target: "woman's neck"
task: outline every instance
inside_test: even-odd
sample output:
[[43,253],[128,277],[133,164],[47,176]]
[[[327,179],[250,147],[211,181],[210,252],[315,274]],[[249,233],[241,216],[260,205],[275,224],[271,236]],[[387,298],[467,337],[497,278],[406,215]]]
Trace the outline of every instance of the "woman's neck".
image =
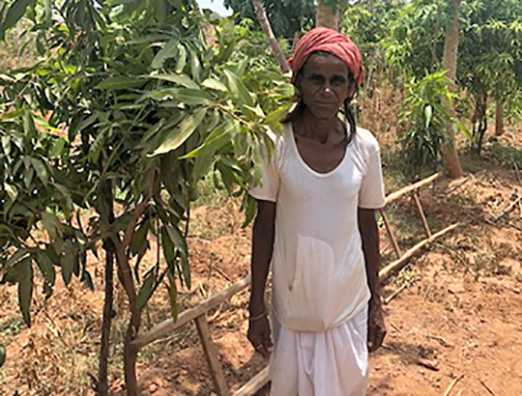
[[333,136],[338,133],[341,128],[340,120],[335,116],[329,119],[317,118],[306,108],[297,121],[301,135],[304,137],[317,139],[318,142],[324,144]]

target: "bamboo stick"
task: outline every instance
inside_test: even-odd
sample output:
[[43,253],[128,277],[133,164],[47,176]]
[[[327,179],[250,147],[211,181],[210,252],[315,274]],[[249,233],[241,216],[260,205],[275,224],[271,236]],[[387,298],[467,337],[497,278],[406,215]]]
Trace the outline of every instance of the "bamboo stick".
[[389,237],[393,248],[397,256],[397,258],[400,258],[402,254],[401,250],[394,235],[392,230],[388,219],[383,209],[382,210],[381,208],[380,213],[382,217]]
[[390,194],[386,198],[386,205],[396,200],[402,196],[423,186],[432,182],[441,177],[442,173],[437,173],[429,177],[418,182],[405,187],[404,188]]
[[430,229],[421,203],[418,194],[416,190],[412,192],[412,193],[417,209],[421,218],[422,224],[425,231],[427,237],[431,237],[432,233]]
[[268,383],[269,379],[268,368],[266,367],[238,390],[238,391],[233,394],[233,396],[252,396],[256,394],[260,389]]
[[384,268],[379,272],[379,277],[381,282],[389,277],[394,271],[398,269],[410,258],[422,248],[427,244],[456,229],[461,223],[455,223],[434,234],[430,237],[425,239],[414,246],[403,254],[401,258],[392,262]]
[[214,383],[215,389],[219,396],[230,396],[230,392],[226,382],[225,376],[218,358],[217,352],[215,347],[211,340],[211,336],[210,331],[205,313],[204,315],[198,316],[195,320],[200,340],[202,344],[207,362],[209,367],[212,379]]
[[248,287],[250,283],[250,276],[247,276],[229,288],[204,301],[196,306],[181,313],[175,323],[171,318],[157,325],[147,332],[139,335],[132,341],[132,345],[138,348],[140,348],[154,341],[163,337],[169,333],[181,327],[190,321],[216,307],[236,294]]

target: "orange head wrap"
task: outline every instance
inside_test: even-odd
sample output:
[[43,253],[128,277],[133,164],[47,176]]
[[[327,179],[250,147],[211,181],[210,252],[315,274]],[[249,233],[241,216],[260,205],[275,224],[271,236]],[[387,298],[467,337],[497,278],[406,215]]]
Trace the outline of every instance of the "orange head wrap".
[[312,53],[320,51],[329,53],[341,59],[348,67],[354,79],[355,84],[350,91],[350,97],[354,94],[357,88],[361,86],[364,76],[360,51],[354,43],[347,37],[334,30],[322,27],[318,27],[311,30],[304,35],[298,43],[294,52],[294,56],[288,62],[292,70],[292,77],[291,82],[295,84],[298,73]]

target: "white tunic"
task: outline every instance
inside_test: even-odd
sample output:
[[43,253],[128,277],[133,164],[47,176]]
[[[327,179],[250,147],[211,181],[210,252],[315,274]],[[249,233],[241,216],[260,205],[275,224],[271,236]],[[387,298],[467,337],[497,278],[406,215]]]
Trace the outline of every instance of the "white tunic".
[[[358,128],[354,139],[347,147],[344,158],[335,169],[327,173],[319,173],[310,168],[300,156],[293,135],[291,124],[286,124],[282,135],[276,143],[276,152],[265,166],[261,186],[252,190],[251,195],[257,199],[277,202],[274,249],[271,263],[273,275],[272,311],[275,322],[282,326],[281,334],[295,338],[302,332],[325,333],[331,329],[339,330],[340,325],[348,325],[357,314],[365,311],[370,294],[367,283],[362,244],[357,221],[357,207],[373,209],[384,207],[385,202],[378,142],[369,131]],[[277,339],[272,362],[272,372],[277,361],[280,347]],[[335,347],[329,351],[325,350],[316,356],[336,356]],[[310,393],[316,396],[331,396],[339,394],[335,393]],[[302,358],[302,347],[295,348]],[[274,395],[295,395],[291,392]],[[325,371],[335,371],[333,366]],[[344,337],[332,337],[339,341]],[[343,396],[353,393],[338,393]],[[332,347],[336,343],[325,343]],[[315,334],[314,340],[322,335]]]

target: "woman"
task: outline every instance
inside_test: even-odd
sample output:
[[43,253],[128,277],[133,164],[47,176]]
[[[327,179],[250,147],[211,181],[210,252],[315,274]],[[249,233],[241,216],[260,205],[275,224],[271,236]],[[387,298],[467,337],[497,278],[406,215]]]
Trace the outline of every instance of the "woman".
[[[297,45],[291,64],[293,73],[292,82],[296,88],[298,103],[295,110],[283,121],[284,133],[277,143],[275,153],[265,166],[261,185],[250,192],[258,201],[258,212],[254,223],[251,266],[252,284],[248,338],[258,353],[268,356],[272,347],[271,334],[275,344],[270,363],[273,396],[359,396],[365,394],[368,375],[368,353],[380,347],[386,333],[380,303],[378,273],[379,261],[379,240],[374,211],[385,204],[378,144],[370,132],[357,127],[348,104],[363,78],[361,57],[358,49],[348,38],[331,29],[317,28],[307,33]],[[264,300],[265,286],[270,264],[273,272],[273,286],[271,310],[272,335]],[[340,108],[345,111],[346,123],[337,116]]]

